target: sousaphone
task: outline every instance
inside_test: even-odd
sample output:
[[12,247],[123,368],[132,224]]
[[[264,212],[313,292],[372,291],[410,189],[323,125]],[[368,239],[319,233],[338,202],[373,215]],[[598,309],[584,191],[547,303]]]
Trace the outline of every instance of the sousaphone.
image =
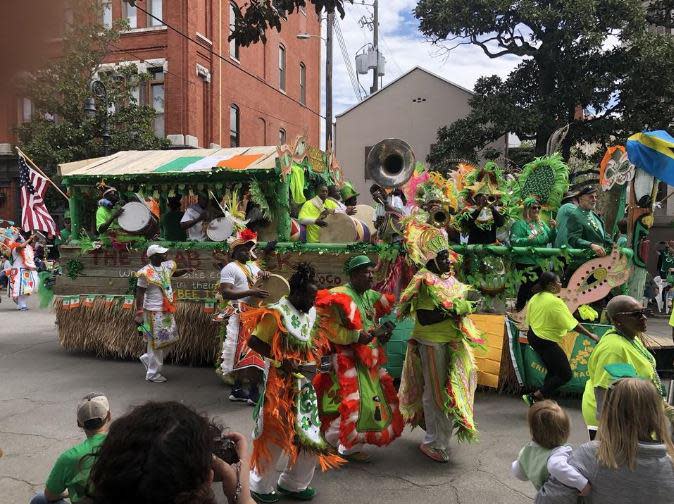
[[416,161],[414,153],[412,149],[408,143],[400,139],[385,139],[373,146],[368,154],[366,164],[366,169],[370,176],[377,184],[386,189],[390,189],[404,185],[411,177],[414,171]]

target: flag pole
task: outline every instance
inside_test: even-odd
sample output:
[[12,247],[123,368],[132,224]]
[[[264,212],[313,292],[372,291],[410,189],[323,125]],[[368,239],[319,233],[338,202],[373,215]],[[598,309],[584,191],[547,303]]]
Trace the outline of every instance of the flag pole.
[[70,201],[69,197],[40,169],[18,146],[14,146],[19,156],[23,157],[25,160],[29,162],[36,171],[48,181],[49,181],[54,188],[68,201]]

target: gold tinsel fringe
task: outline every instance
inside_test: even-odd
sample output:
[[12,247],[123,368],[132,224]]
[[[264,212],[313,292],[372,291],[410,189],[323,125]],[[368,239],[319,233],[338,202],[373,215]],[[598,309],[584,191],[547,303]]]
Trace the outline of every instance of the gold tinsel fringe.
[[[97,298],[91,307],[85,307],[80,301],[80,307],[65,309],[62,298],[55,298],[54,303],[60,344],[67,350],[93,353],[100,357],[126,359],[135,359],[144,353],[146,345],[133,320],[135,309],[122,309],[122,304],[118,302],[106,306],[105,299]],[[214,365],[219,347],[218,335],[219,325],[211,321],[213,315],[205,313],[203,302],[178,302],[176,321],[181,339],[169,349],[169,360],[175,363],[187,365]]]

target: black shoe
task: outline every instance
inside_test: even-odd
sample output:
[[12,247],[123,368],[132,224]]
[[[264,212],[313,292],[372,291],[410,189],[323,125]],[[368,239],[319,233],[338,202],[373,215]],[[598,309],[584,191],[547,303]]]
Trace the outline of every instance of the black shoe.
[[250,400],[250,396],[249,392],[241,387],[237,386],[233,386],[229,396],[229,400],[233,402],[246,402],[246,403]]
[[258,385],[253,385],[249,393],[248,401],[247,401],[249,405],[253,406],[257,405],[258,402],[260,397],[259,390],[257,386]]

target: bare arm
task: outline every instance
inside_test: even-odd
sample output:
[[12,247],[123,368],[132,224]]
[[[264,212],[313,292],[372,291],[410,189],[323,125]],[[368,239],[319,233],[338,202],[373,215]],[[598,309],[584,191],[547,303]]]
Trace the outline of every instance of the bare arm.
[[220,294],[222,295],[223,299],[230,300],[236,300],[251,296],[260,297],[267,297],[268,293],[264,290],[255,288],[249,289],[243,289],[239,290],[235,288],[233,284],[225,283],[221,283],[219,289]]
[[580,323],[575,327],[575,331],[580,333],[597,342],[599,341],[599,337],[588,330],[581,324]]
[[258,337],[254,335],[250,337],[248,342],[248,346],[253,350],[262,356],[267,358],[271,358],[271,349],[270,345],[257,338]]
[[421,309],[416,311],[418,322],[423,326],[435,324],[451,318],[451,316],[445,312],[441,310],[425,310]]

